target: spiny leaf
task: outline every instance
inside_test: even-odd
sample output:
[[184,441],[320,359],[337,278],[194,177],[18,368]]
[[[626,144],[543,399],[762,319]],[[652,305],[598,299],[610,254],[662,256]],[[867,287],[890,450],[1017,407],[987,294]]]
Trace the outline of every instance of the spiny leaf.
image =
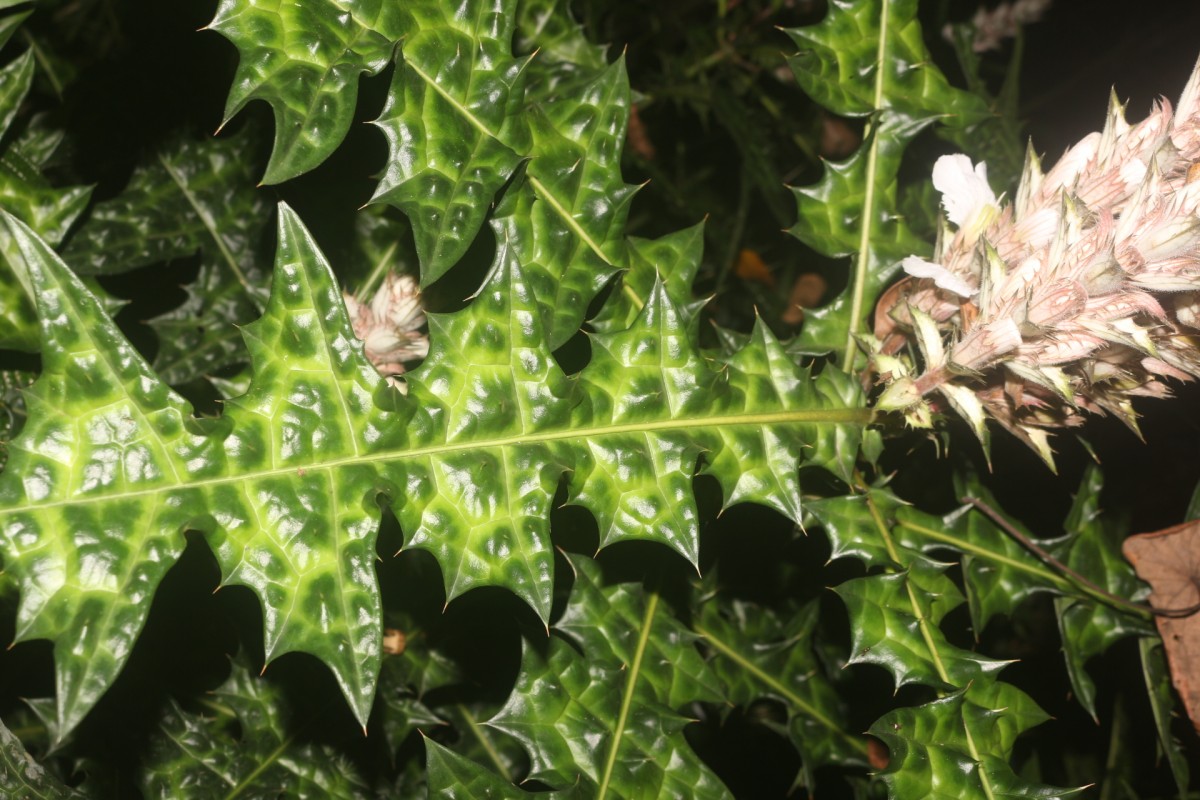
[[604,333],[628,328],[636,318],[657,281],[661,280],[665,284],[668,294],[680,302],[690,297],[692,285],[700,265],[704,242],[704,225],[702,223],[653,240],[635,237],[627,238],[628,269],[622,273],[612,295],[589,322],[593,330]]
[[721,688],[691,643],[693,637],[673,618],[658,596],[630,583],[601,588],[598,567],[584,559],[577,559],[575,586],[560,628],[572,636],[579,650],[553,636],[545,656],[527,644],[519,677],[509,704],[488,723],[518,738],[529,752],[533,763],[530,777],[557,788],[571,788],[579,778],[599,797],[654,798],[665,796],[726,797],[727,790],[690,749],[681,732],[687,721],[672,710],[691,700],[719,700]]
[[266,300],[268,277],[257,264],[271,215],[263,192],[253,190],[254,161],[245,155],[254,146],[252,131],[236,136],[199,142],[180,140],[166,146],[135,171],[123,193],[98,205],[64,251],[64,258],[81,274],[115,274],[150,264],[201,253],[200,272],[188,291],[188,299],[179,307],[151,321],[160,341],[154,368],[171,385],[183,384],[247,357],[236,327],[258,317]]
[[[88,203],[91,187],[53,188],[40,172],[40,165],[30,159],[17,141],[5,147],[0,156],[0,208],[19,217],[56,247],[61,242],[72,224]],[[20,258],[12,243],[5,238],[0,242],[0,347],[29,351],[36,350],[38,341],[36,312],[29,297],[29,284],[19,266]],[[0,71],[0,136],[11,137],[13,121],[30,88],[34,72],[33,52],[28,51]],[[23,19],[25,15],[17,15],[14,20]]]
[[1160,745],[1178,789],[1180,796],[1186,795],[1189,786],[1190,774],[1187,755],[1183,745],[1172,733],[1171,726],[1176,704],[1171,689],[1171,676],[1161,642],[1153,637],[1140,637],[1139,644],[1143,675]]
[[[1064,790],[1030,783],[1018,777],[1006,763],[1007,753],[997,753],[987,745],[998,737],[988,733],[988,729],[1005,728],[1015,733],[1043,720],[1046,716],[1033,706],[1036,713],[1029,714],[1027,709],[1033,703],[1015,689],[1008,687],[1005,692],[1016,697],[996,697],[997,705],[977,705],[969,699],[969,693],[961,691],[919,707],[900,709],[887,714],[873,725],[870,732],[887,743],[890,750],[890,765],[880,776],[894,798],[944,798],[948,800],[1011,798],[1065,798],[1081,790]],[[1008,699],[1016,699],[1020,706],[1005,705]]]
[[225,120],[233,118],[250,100],[263,99],[271,105],[275,119],[275,144],[263,183],[277,184],[314,168],[334,151],[349,129],[357,97],[357,84],[361,74],[376,74],[390,62],[395,42],[410,30],[406,11],[397,4],[380,0],[314,0],[300,4],[282,4],[268,0],[222,0],[209,27],[227,37],[239,51],[239,63],[226,105]]
[[599,70],[607,64],[606,46],[592,44],[573,17],[568,0],[517,0],[516,41],[518,52],[526,54],[538,53],[538,58],[545,62],[569,64],[584,70]]
[[492,273],[477,298],[460,313],[430,317],[431,354],[408,378],[407,398],[391,391],[361,354],[328,266],[294,213],[282,207],[272,296],[261,319],[243,329],[254,372],[249,388],[218,420],[192,421],[191,408],[152,373],[70,271],[26,227],[9,220],[39,297],[44,340],[44,374],[30,392],[30,417],[0,481],[5,563],[23,586],[17,637],[54,639],[58,674],[58,728],[65,736],[114,679],[143,623],[155,587],[182,550],[184,528],[204,530],[221,566],[222,582],[251,586],[263,603],[267,659],[292,651],[308,652],[327,662],[361,722],[370,710],[380,663],[380,608],[374,566],[379,492],[390,496],[410,546],[431,550],[441,563],[448,600],[478,585],[506,586],[548,619],[553,581],[548,513],[562,476],[571,474],[570,501],[587,507],[600,520],[603,543],[634,537],[668,544],[695,562],[699,534],[690,482],[701,452],[722,486],[739,487],[742,474],[763,475],[743,497],[791,509],[792,476],[801,457],[820,464],[854,458],[850,450],[827,454],[828,442],[849,442],[870,417],[858,395],[847,400],[830,369],[815,379],[794,365],[765,331],[725,365],[705,362],[660,283],[631,329],[596,338],[591,363],[568,379],[551,356],[532,287],[511,247],[499,247]]
[[0,793],[9,798],[37,798],[41,800],[72,800],[85,796],[68,787],[49,773],[28,754],[21,741],[0,721]]
[[807,312],[801,342],[812,351],[839,351],[846,369],[854,359],[853,333],[863,330],[865,317],[902,256],[927,250],[906,227],[897,207],[896,181],[903,150],[917,133],[936,119],[945,125],[966,126],[988,116],[986,106],[977,96],[952,88],[932,61],[923,41],[915,0],[831,0],[825,18],[816,25],[787,30],[800,52],[788,59],[799,82],[808,95],[837,115],[872,118],[862,148],[842,164],[826,164],[826,174],[816,186],[795,189],[799,221],[791,232],[814,248],[830,255],[855,254],[855,263],[847,291],[826,308]]
[[[446,273],[475,239],[494,195],[523,161],[527,162],[495,213],[534,281],[554,349],[576,333],[591,300],[624,262],[624,224],[633,190],[620,180],[619,161],[629,113],[629,87],[623,61],[582,70],[555,63],[553,81],[542,72],[535,92],[526,92],[523,74],[529,59],[513,59],[511,46],[515,0],[469,0],[449,10],[431,0],[396,7],[378,0],[347,6],[343,0],[325,0],[279,11],[261,0],[223,0],[212,25],[237,45],[243,57],[229,99],[228,116],[254,97],[269,100],[276,113],[276,148],[265,179],[270,183],[292,177],[320,163],[343,139],[354,104],[356,75],[380,71],[395,45],[401,52],[387,105],[379,123],[390,143],[390,156],[375,199],[394,204],[411,217],[424,286]],[[290,42],[319,42],[311,53],[292,55]]]
[[205,702],[206,714],[189,713],[172,700],[153,738],[139,783],[147,798],[177,799],[242,798],[266,800],[283,796],[316,800],[358,800],[371,796],[361,778],[334,748],[305,741],[304,720],[292,721],[281,691],[257,676],[240,660],[235,660],[230,678]]
[[[1047,566],[983,514],[973,509],[938,519],[906,507],[898,513],[899,534],[915,548],[927,551],[937,548],[948,549],[961,553],[965,588],[974,629],[979,636],[996,615],[1011,617],[1021,603],[1036,593],[1048,591],[1082,597],[1078,588]],[[1000,507],[991,494],[974,475],[956,481],[956,495],[968,495],[984,501],[994,508]]]
[[[1023,791],[1006,764],[1017,734],[1045,720],[1046,716],[1024,692],[996,680],[995,673],[1005,664],[952,645],[939,626],[944,616],[964,600],[956,585],[944,574],[948,565],[933,562],[921,550],[955,546],[942,521],[909,508],[887,490],[873,488],[856,498],[831,498],[808,506],[832,538],[834,555],[853,555],[886,571],[847,581],[834,589],[845,602],[851,618],[851,663],[876,663],[892,672],[898,686],[912,681],[937,688],[944,698],[922,707],[894,712],[877,722],[871,731],[892,746],[892,759],[884,776],[892,797],[994,797]],[[1056,789],[1025,786],[1035,796],[1058,796]],[[982,546],[971,551],[983,560],[997,556]]]
[[15,116],[31,85],[34,72],[33,52],[28,50],[0,71],[0,137],[7,134]]
[[892,672],[898,687],[910,682],[945,688],[964,687],[1001,669],[1006,662],[992,660],[950,645],[939,626],[946,613],[961,604],[964,598],[955,585],[944,573],[947,566],[919,556],[909,559],[906,571],[850,580],[834,588],[846,604],[852,619],[851,652],[849,663],[876,663]]
[[[1084,475],[1065,525],[1067,535],[1056,543],[1052,551],[1063,563],[1114,594],[1129,598],[1139,589],[1139,582],[1133,569],[1122,555],[1119,534],[1108,519],[1101,517],[1099,502],[1104,480],[1100,470],[1092,464]],[[1084,668],[1088,660],[1106,651],[1112,644],[1128,636],[1151,634],[1154,627],[1143,618],[1089,598],[1058,597],[1055,602],[1068,673],[1077,699],[1093,718],[1097,718],[1095,706],[1095,684]]]
[[499,237],[506,237],[517,250],[537,293],[552,347],[558,347],[577,331],[589,303],[626,261],[624,230],[635,188],[624,183],[618,170],[629,117],[629,84],[623,57],[598,73],[571,73],[567,79],[543,85],[529,113],[533,144],[529,162],[494,213]]
[[389,625],[402,624],[402,628],[385,629],[385,640],[388,636],[399,637],[401,651],[397,653],[390,650],[384,658],[380,675],[379,695],[381,710],[381,723],[390,751],[395,753],[407,737],[419,728],[427,729],[445,724],[445,720],[423,703],[427,691],[447,686],[462,679],[456,663],[431,647],[425,632],[412,626],[407,617],[400,619],[389,617]]
[[770,610],[737,600],[723,608],[715,598],[703,603],[695,628],[713,653],[710,663],[725,685],[727,703],[746,706],[762,697],[770,697],[784,703],[789,717],[789,732],[802,757],[806,786],[813,787],[815,770],[830,764],[862,766],[866,764],[867,740],[848,731],[844,705],[832,683],[824,673],[812,648],[812,640],[820,604],[811,602],[785,620]]
[[524,791],[472,761],[427,738],[425,742],[426,752],[426,764],[430,797],[445,798],[449,800],[487,800],[525,796],[558,800],[587,796],[574,787],[561,791],[532,793]]
[[511,57],[514,1],[479,0],[453,7],[440,3],[415,3],[410,8],[420,29],[404,40],[402,63],[397,67],[384,111],[377,123],[389,141],[390,157],[373,199],[395,205],[411,218],[425,284],[435,281],[457,262],[474,239],[496,193],[531,148],[531,137],[522,111],[524,62]]

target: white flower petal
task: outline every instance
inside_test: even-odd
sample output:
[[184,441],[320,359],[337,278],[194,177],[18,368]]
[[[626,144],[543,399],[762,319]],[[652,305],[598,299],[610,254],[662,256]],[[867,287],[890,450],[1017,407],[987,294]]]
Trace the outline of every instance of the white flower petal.
[[950,221],[960,228],[973,229],[984,213],[989,218],[998,208],[996,196],[988,184],[986,164],[981,162],[973,168],[969,158],[961,154],[941,156],[934,165],[932,176],[933,185],[942,195],[942,201]]
[[908,256],[902,262],[902,267],[906,273],[914,277],[932,279],[937,287],[954,293],[966,298],[971,297],[978,292],[960,277],[952,273],[942,265],[927,261],[917,256]]

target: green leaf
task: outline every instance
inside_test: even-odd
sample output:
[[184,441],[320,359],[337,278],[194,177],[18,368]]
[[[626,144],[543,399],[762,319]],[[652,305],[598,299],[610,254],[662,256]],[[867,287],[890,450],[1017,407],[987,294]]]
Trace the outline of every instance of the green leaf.
[[495,703],[467,703],[439,706],[438,710],[460,734],[454,745],[457,754],[477,762],[487,764],[487,770],[498,774],[506,780],[513,782],[528,772],[529,760],[526,751],[516,739],[494,727],[488,725],[487,720],[495,716],[501,706]]
[[848,370],[855,357],[854,334],[862,330],[867,316],[902,256],[927,252],[928,248],[909,232],[897,207],[897,177],[903,150],[917,133],[932,122],[961,128],[989,116],[986,106],[977,96],[952,88],[932,61],[923,41],[916,0],[830,0],[826,16],[819,24],[786,30],[800,51],[788,60],[801,86],[813,99],[835,113],[853,117],[871,117],[862,148],[842,164],[826,164],[826,174],[816,186],[795,188],[799,222],[790,232],[826,255],[854,254],[855,262],[847,291],[824,308],[807,312],[801,342],[812,352],[832,350],[841,354],[843,367]]
[[831,543],[831,560],[850,556],[858,558],[868,567],[885,566],[900,566],[890,539],[892,527],[895,523],[896,512],[903,503],[887,490],[871,489],[861,494],[823,498],[811,502],[805,507],[820,523]]
[[508,239],[527,269],[539,300],[551,347],[555,349],[576,333],[590,302],[626,261],[625,224],[636,187],[625,185],[618,170],[629,116],[629,84],[623,57],[600,72],[572,74],[569,79],[542,86],[529,113],[534,146],[528,164],[495,211],[498,239]]
[[[6,45],[12,36],[29,16],[32,12],[32,9],[28,10],[6,15],[0,21],[0,47]],[[17,5],[27,0],[0,0],[0,9],[7,8]]]
[[727,364],[702,360],[675,306],[659,283],[631,329],[594,338],[592,360],[571,379],[556,366],[540,326],[537,299],[512,248],[500,247],[486,285],[464,311],[430,317],[431,353],[407,378],[407,398],[390,390],[362,355],[328,266],[294,213],[282,207],[273,290],[263,318],[243,329],[254,372],[249,389],[218,420],[193,421],[190,408],[144,363],[66,266],[21,223],[8,221],[35,287],[42,317],[44,374],[28,393],[30,416],[0,480],[4,562],[22,586],[17,639],[48,638],[55,642],[59,730],[65,736],[113,681],[138,634],[156,586],[183,549],[183,529],[203,530],[217,557],[223,582],[249,585],[263,602],[266,659],[297,650],[326,661],[361,722],[370,710],[380,663],[380,607],[374,568],[379,493],[389,495],[410,547],[429,549],[441,563],[448,601],[478,585],[510,588],[547,621],[552,601],[553,561],[547,514],[562,477],[570,473],[570,502],[587,507],[600,522],[602,543],[633,538],[664,542],[695,562],[699,528],[690,484],[701,452],[717,481],[749,499],[791,509],[797,463],[833,463],[854,453],[826,453],[829,443],[851,441],[871,417],[857,394],[847,403],[833,371],[814,378],[791,362],[764,330]]
[[852,620],[850,663],[875,663],[889,670],[899,687],[911,682],[949,689],[959,688],[988,677],[1006,664],[951,646],[939,626],[944,616],[964,601],[961,592],[945,574],[947,566],[916,555],[911,559],[905,571],[850,580],[833,588],[846,604]]
[[574,787],[563,791],[531,793],[520,789],[510,782],[490,772],[475,762],[456,753],[430,739],[425,738],[426,763],[430,797],[443,798],[450,800],[486,800],[527,796],[558,800],[586,796]]
[[[1121,554],[1121,534],[1111,522],[1102,517],[1099,502],[1104,479],[1098,467],[1090,465],[1084,476],[1065,524],[1067,535],[1056,543],[1052,551],[1059,560],[1101,587],[1120,597],[1133,597],[1141,585],[1134,570]],[[1077,699],[1094,719],[1098,719],[1095,707],[1095,685],[1085,668],[1086,662],[1127,636],[1152,635],[1154,627],[1143,618],[1090,598],[1058,597],[1055,603],[1068,673]]]
[[291,721],[282,692],[266,680],[254,675],[247,665],[235,659],[229,679],[205,700],[205,715],[189,713],[172,700],[151,742],[139,783],[146,798],[178,799],[243,798],[258,800],[277,798],[357,800],[371,796],[361,778],[334,748],[305,741],[305,723]]
[[[998,754],[987,746],[989,728],[1003,727],[1016,732],[1032,723],[1024,707],[1033,703],[1027,700],[1020,706],[980,706],[971,701],[968,692],[961,691],[919,707],[899,709],[884,716],[869,731],[889,745],[890,765],[880,775],[893,798],[940,798],[962,800],[968,798],[1063,798],[1080,792],[1032,784],[1018,777],[1006,763],[1007,754]],[[1006,691],[1023,698],[1023,694],[1010,687]],[[1007,698],[997,697],[1002,704]]]
[[263,192],[253,189],[254,162],[244,154],[254,146],[252,132],[236,136],[195,142],[181,139],[168,145],[135,170],[125,190],[115,198],[98,204],[64,251],[64,258],[82,275],[114,274],[200,252],[201,268],[183,305],[151,321],[160,342],[154,365],[160,376],[172,385],[180,385],[247,358],[236,325],[248,323],[261,313],[267,294],[268,277],[257,264],[271,214]]
[[1156,637],[1140,637],[1139,644],[1143,675],[1160,745],[1181,797],[1187,794],[1190,777],[1187,754],[1182,743],[1172,734],[1171,727],[1176,705],[1171,686],[1171,677],[1160,639]]
[[84,797],[80,793],[69,788],[49,773],[28,754],[21,741],[0,721],[0,791],[5,797],[17,799],[34,798],[41,800],[68,800]]
[[62,255],[82,275],[109,275],[200,253],[204,265],[220,266],[250,290],[264,282],[257,266],[258,251],[271,210],[264,193],[253,188],[254,160],[246,156],[254,147],[254,133],[247,131],[239,135],[195,141],[180,138],[168,144],[135,169],[125,189],[113,199],[98,203]]
[[682,300],[691,297],[691,288],[700,265],[704,242],[704,223],[693,226],[652,240],[635,237],[628,237],[628,269],[621,274],[612,294],[599,311],[589,322],[594,331],[607,333],[628,328],[640,313],[656,282],[662,280],[670,297]]
[[412,626],[409,619],[389,617],[389,624],[403,626],[385,629],[385,637],[399,635],[403,642],[403,651],[386,655],[383,660],[378,691],[381,709],[381,724],[390,752],[395,753],[407,737],[419,728],[427,729],[447,724],[445,720],[424,703],[426,692],[461,681],[462,676],[456,663],[431,647],[425,632]]
[[802,757],[806,785],[813,787],[815,770],[830,764],[862,766],[866,764],[867,745],[864,737],[849,732],[844,704],[813,651],[812,640],[818,617],[819,603],[811,602],[785,620],[769,609],[739,601],[722,608],[715,598],[704,603],[694,627],[713,654],[709,662],[726,687],[725,701],[743,707],[763,697],[772,697],[785,705],[789,718],[789,732]]
[[[965,588],[974,629],[979,636],[996,615],[1012,616],[1021,603],[1036,593],[1048,591],[1079,597],[1083,596],[1077,587],[1042,562],[982,513],[972,508],[939,519],[906,507],[897,514],[898,534],[908,546],[918,550],[948,549],[961,554]],[[993,509],[1001,509],[994,497],[974,475],[956,481],[955,489],[958,496],[968,495],[984,501]]]
[[18,110],[28,92],[32,82],[34,71],[34,62],[32,50],[27,51],[0,70],[0,137],[7,135]]
[[578,649],[554,635],[545,655],[527,643],[520,675],[508,704],[488,723],[519,739],[532,757],[531,777],[555,788],[568,788],[581,779],[598,797],[655,798],[666,796],[727,797],[727,790],[694,753],[681,734],[687,720],[672,710],[692,700],[719,700],[721,688],[692,643],[694,637],[672,616],[657,594],[644,591],[639,583],[600,587],[598,567],[583,558],[575,560],[576,584],[559,628],[571,636]]
[[[344,0],[324,0],[280,11],[261,0],[223,0],[212,25],[236,44],[243,55],[229,100],[228,116],[254,96],[270,101],[276,113],[276,148],[267,172],[267,183],[285,179],[315,166],[341,142],[353,111],[356,75],[381,69],[395,44],[402,51],[380,125],[389,141],[390,153],[375,199],[393,204],[410,216],[425,286],[447,272],[473,242],[499,187],[513,180],[495,214],[502,237],[518,250],[546,317],[551,348],[557,348],[577,332],[590,302],[625,262],[624,226],[634,189],[621,181],[619,164],[629,113],[629,87],[623,59],[588,70],[552,64],[553,81],[542,70],[535,91],[526,92],[523,74],[529,61],[512,58],[514,0],[471,0],[448,10],[432,0],[396,7],[377,0],[347,8]],[[302,57],[289,55],[287,42],[319,43]]]
[[[8,145],[0,155],[0,208],[17,216],[55,246],[62,241],[71,225],[88,204],[91,187],[53,188],[40,172],[40,164],[27,158],[21,142],[17,141]],[[0,347],[29,351],[36,350],[38,341],[36,312],[29,295],[30,286],[20,266],[20,256],[6,237],[0,237]],[[28,91],[33,72],[32,55],[28,52],[0,72],[0,112],[3,116],[0,124],[7,132],[17,110]],[[28,148],[30,155],[36,155],[36,148]]]
[[265,100],[273,107],[276,141],[262,183],[277,184],[311,170],[329,156],[344,139],[353,117],[360,74],[378,74],[391,60],[395,42],[411,29],[407,11],[397,4],[379,0],[314,0],[300,4],[281,4],[267,0],[222,0],[209,27],[225,36],[239,50],[239,63],[225,108],[226,123],[252,100]]
[[607,63],[606,46],[592,44],[572,15],[569,0],[517,0],[516,41],[518,52],[525,54],[538,53],[538,58],[546,62],[570,64],[584,70],[591,71],[602,69]]
[[434,282],[456,263],[474,239],[496,194],[531,148],[531,138],[523,110],[523,74],[525,63],[511,57],[514,1],[473,0],[454,6],[433,2],[411,4],[419,29],[403,41],[403,62],[397,67],[384,111],[377,123],[388,140],[390,155],[373,200],[393,204],[411,218],[425,285]]
[[871,731],[892,746],[892,758],[884,779],[893,798],[927,797],[1058,796],[1056,790],[1019,783],[1007,765],[1015,739],[1021,732],[1048,719],[1032,699],[1013,686],[997,681],[994,674],[1005,665],[949,643],[940,625],[946,614],[963,602],[963,595],[945,573],[948,565],[933,561],[921,551],[950,548],[970,552],[987,564],[996,554],[981,546],[956,543],[943,520],[913,510],[885,489],[872,489],[859,496],[818,501],[807,506],[830,534],[834,557],[852,555],[883,571],[834,586],[850,612],[851,652],[848,663],[876,663],[892,672],[898,687],[913,681],[936,688],[943,698],[919,708],[895,711],[878,721]]

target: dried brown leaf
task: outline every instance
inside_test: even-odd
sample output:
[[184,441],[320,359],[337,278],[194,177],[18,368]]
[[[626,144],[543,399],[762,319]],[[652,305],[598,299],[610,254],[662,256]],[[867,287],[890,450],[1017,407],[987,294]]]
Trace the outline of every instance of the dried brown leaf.
[[[1150,604],[1158,609],[1180,609],[1200,604],[1200,521],[1192,521],[1156,532],[1136,535],[1126,540],[1123,547],[1124,555],[1134,566],[1139,577],[1151,585]],[[1194,726],[1200,731],[1200,613],[1183,617],[1157,616],[1156,621],[1168,658],[1173,683]]]

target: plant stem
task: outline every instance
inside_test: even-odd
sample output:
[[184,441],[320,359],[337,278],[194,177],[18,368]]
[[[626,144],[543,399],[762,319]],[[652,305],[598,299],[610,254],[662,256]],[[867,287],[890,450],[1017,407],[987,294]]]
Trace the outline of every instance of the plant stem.
[[1099,600],[1143,616],[1159,616],[1173,618],[1184,618],[1200,612],[1200,604],[1182,608],[1166,609],[1135,602],[1106,590],[1062,562],[1020,531],[986,503],[978,498],[967,496],[961,498],[961,502],[972,505],[987,516],[1011,537],[1047,564],[1068,577],[1086,592]]

